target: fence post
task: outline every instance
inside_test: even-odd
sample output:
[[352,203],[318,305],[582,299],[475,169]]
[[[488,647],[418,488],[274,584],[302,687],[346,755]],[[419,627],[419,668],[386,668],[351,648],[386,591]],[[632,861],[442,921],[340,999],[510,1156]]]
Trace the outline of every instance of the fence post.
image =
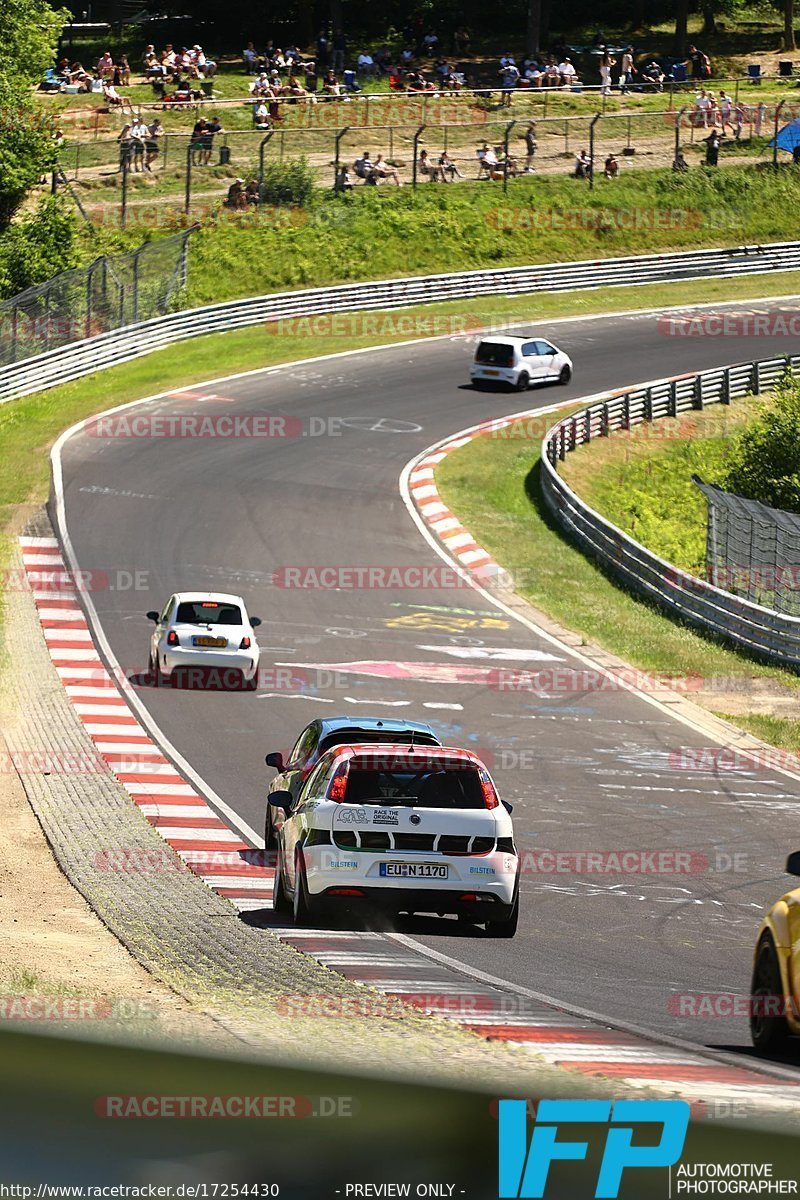
[[264,158],[266,145],[273,136],[274,131],[270,129],[261,140],[259,146],[259,201],[263,204],[264,196]]
[[609,411],[608,402],[604,402],[602,407],[601,424],[601,437],[609,437]]
[[752,364],[751,377],[751,389],[754,395],[759,395],[761,392],[760,365],[757,361]]
[[145,247],[142,245],[134,252],[133,259],[133,322],[136,323],[139,319],[139,258]]
[[184,290],[187,286],[188,274],[188,245],[190,234],[199,227],[197,224],[184,232],[181,248],[178,269],[178,286],[180,290]]
[[559,428],[559,460],[564,461],[566,454],[566,431],[563,423]]
[[121,200],[120,223],[122,229],[126,229],[127,211],[127,201],[128,181],[129,161],[127,152],[123,149],[121,165],[122,176],[121,187]]
[[349,127],[344,127],[336,131],[335,138],[335,159],[334,163],[335,169],[335,174],[334,187],[338,179],[339,173],[340,151],[340,142],[349,130]]
[[507,123],[504,135],[504,143],[503,141],[504,153],[503,180],[503,192],[507,194],[508,172],[509,140],[511,131],[517,122],[514,120]]
[[728,368],[723,369],[721,396],[721,403],[725,405],[731,405],[730,369]]
[[11,355],[10,360],[12,363],[16,362],[16,357],[18,334],[17,326],[18,320],[18,306],[14,304],[11,311]]
[[564,122],[565,130],[564,128],[565,145],[565,154],[569,154],[569,123],[566,117]]
[[648,387],[645,393],[644,415],[647,422],[652,423],[653,419],[652,388]]
[[192,151],[193,145],[191,136],[187,145],[186,160],[185,200],[184,207],[185,213],[188,215],[190,211],[191,201],[191,181]]
[[677,164],[681,151],[681,127],[684,114],[687,110],[685,105],[676,116],[675,129],[674,160]]
[[589,163],[588,174],[589,190],[593,190],[594,176],[594,149],[595,127],[602,116],[602,112],[597,112],[590,123],[589,130]]
[[630,396],[627,392],[624,397],[623,410],[623,428],[629,431],[631,427],[630,420]]
[[702,410],[704,406],[702,387],[702,375],[698,374],[695,378],[693,384],[693,401],[692,405],[693,409]]
[[162,170],[166,168],[168,155],[169,134],[165,134],[163,140],[163,149]]
[[673,418],[676,418],[678,414],[677,403],[677,381],[671,380],[669,384],[668,409],[668,415]]
[[424,123],[418,127],[415,133],[413,141],[412,187],[412,189],[416,189],[417,185],[418,146],[420,138],[426,127]]
[[92,312],[92,284],[94,268],[96,264],[92,263],[87,270],[86,313],[86,331],[85,335],[87,338],[91,336]]

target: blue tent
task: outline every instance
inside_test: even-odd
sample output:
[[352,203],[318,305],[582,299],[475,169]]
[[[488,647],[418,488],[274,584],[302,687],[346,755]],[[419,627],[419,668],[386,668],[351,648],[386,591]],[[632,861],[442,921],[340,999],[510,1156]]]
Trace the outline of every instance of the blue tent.
[[769,142],[769,146],[772,147],[777,143],[777,147],[792,154],[796,146],[800,145],[800,118],[794,120],[785,126],[778,132],[777,137],[773,137]]

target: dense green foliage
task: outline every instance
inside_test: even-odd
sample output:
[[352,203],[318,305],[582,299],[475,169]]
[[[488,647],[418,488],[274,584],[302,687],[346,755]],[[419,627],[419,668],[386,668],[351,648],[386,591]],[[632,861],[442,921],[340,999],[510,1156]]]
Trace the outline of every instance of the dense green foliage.
[[787,378],[778,385],[769,399],[758,406],[757,414],[735,437],[726,458],[726,466],[720,481],[727,490],[784,510],[800,512],[800,382]]
[[76,264],[77,258],[74,235],[74,219],[59,202],[49,198],[42,202],[34,213],[13,224],[0,239],[0,297],[12,296],[34,285],[45,281]]
[[281,163],[271,162],[265,167],[263,181],[263,202],[272,205],[307,205],[311,199],[315,186],[314,175],[305,159],[296,159]]

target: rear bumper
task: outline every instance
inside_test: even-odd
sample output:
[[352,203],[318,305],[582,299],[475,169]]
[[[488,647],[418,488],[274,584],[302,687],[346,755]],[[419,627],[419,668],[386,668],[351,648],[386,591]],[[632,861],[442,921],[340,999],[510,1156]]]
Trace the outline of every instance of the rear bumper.
[[258,666],[258,655],[253,655],[252,651],[222,650],[205,649],[188,647],[176,647],[159,650],[159,657],[163,673],[168,676],[174,671],[186,668],[195,668],[219,671],[231,671],[242,672],[246,679],[253,680]]
[[[423,852],[391,852],[391,862],[425,862],[448,867],[448,878],[434,881],[429,877],[380,876],[380,867],[387,859],[387,853],[306,845],[304,849],[307,882],[310,895],[319,896],[342,890],[358,891],[364,898],[373,899],[376,904],[396,910],[459,912],[471,903],[481,908],[490,904],[508,906],[512,904],[517,883],[519,865],[517,857],[502,851],[476,856],[427,855]],[[478,901],[462,901],[465,894],[483,897]]]
[[[457,891],[424,887],[409,888],[360,886],[356,881],[339,881],[335,887],[326,889],[316,895],[329,901],[346,906],[368,905],[391,912],[450,914],[463,914],[478,923],[488,920],[501,921],[509,919],[513,908],[513,901],[506,902],[496,894],[485,891],[471,891],[477,899],[469,901],[462,900],[463,884]],[[342,889],[359,893],[358,895],[340,895]]]
[[470,373],[471,381],[480,382],[511,385],[516,385],[519,373],[518,368],[497,368],[473,366]]

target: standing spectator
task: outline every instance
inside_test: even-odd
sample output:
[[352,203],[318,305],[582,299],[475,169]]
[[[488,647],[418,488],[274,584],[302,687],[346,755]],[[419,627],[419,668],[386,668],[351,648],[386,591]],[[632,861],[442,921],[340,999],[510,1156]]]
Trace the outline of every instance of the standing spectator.
[[706,146],[706,154],[705,159],[706,165],[715,167],[718,165],[718,161],[720,142],[720,135],[716,129],[712,129],[711,133],[704,139]]
[[711,64],[708,56],[704,53],[698,50],[696,46],[690,44],[686,65],[690,68],[691,78],[696,81],[706,80],[711,77]]
[[726,127],[730,127],[731,131],[735,133],[735,128],[731,119],[733,104],[732,100],[725,90],[721,88],[719,99],[719,110],[721,131],[724,136]]
[[344,70],[346,57],[346,39],[342,30],[336,30],[333,36],[333,58],[332,65],[334,72],[340,72]]
[[330,46],[326,30],[321,28],[317,37],[316,44],[316,61],[320,71],[326,70],[328,65],[330,52]]
[[512,92],[517,87],[520,76],[519,70],[514,62],[513,58],[509,58],[504,65],[500,69],[502,91],[501,94],[501,104],[505,106],[510,106],[512,102]]
[[214,135],[224,132],[219,116],[214,115],[208,124],[204,140],[203,165],[209,165],[213,148]]
[[533,173],[534,170],[533,163],[537,148],[536,129],[534,122],[529,122],[524,136],[526,144],[526,164],[524,169],[525,173]]
[[471,38],[469,30],[465,26],[461,26],[455,31],[453,41],[454,51],[457,56],[463,57],[469,54],[470,50],[470,42]]
[[636,72],[634,67],[633,46],[628,46],[622,54],[619,82],[619,89],[622,94],[626,94],[628,90],[632,85],[633,77]]
[[701,88],[695,99],[694,108],[694,121],[695,127],[707,128],[709,124],[709,117],[711,109],[711,101],[706,92],[705,88]]
[[132,146],[133,162],[134,171],[144,171],[145,144],[149,136],[149,129],[140,116],[137,117],[130,130],[130,134]]
[[735,140],[740,142],[745,116],[745,111],[741,102],[737,102],[735,106],[733,115],[734,119],[734,124],[733,124]]
[[119,170],[124,171],[130,164],[133,153],[133,145],[131,135],[131,125],[126,123],[117,138],[119,149]]
[[205,151],[205,141],[207,130],[207,123],[205,118],[201,116],[195,124],[192,131],[190,149],[191,159],[192,165],[201,165],[203,160],[203,155]]
[[152,164],[159,155],[159,140],[165,132],[157,116],[148,128],[148,132],[145,142],[145,160],[144,164],[145,170],[152,172]]
[[122,54],[117,68],[119,72],[119,85],[126,87],[130,86],[131,78],[131,70],[128,58],[126,54]]
[[607,96],[611,94],[612,84],[612,79],[611,72],[617,61],[605,47],[600,60],[601,95]]

